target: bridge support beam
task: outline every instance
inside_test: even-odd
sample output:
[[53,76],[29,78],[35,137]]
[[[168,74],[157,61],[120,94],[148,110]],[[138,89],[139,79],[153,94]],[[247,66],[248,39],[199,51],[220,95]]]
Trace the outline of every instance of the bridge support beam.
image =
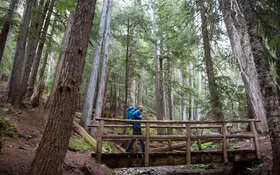
[[[145,167],[145,160],[143,157],[143,153],[102,153],[102,163],[106,164],[110,168],[133,167]],[[154,166],[175,165],[182,165],[186,164],[186,152],[168,152],[164,153],[149,153],[149,166]],[[198,151],[196,152],[192,152],[191,164],[210,163],[224,163],[223,152],[221,151]],[[228,162],[242,162],[258,160],[256,154],[254,150],[237,150],[233,151],[228,151]],[[96,158],[96,154],[92,154],[93,157]]]

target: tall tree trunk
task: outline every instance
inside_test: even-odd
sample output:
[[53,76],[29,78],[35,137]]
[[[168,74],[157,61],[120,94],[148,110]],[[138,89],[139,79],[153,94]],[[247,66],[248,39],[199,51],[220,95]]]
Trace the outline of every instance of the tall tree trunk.
[[[106,23],[105,36],[104,51],[103,62],[102,67],[100,80],[98,90],[97,98],[94,115],[93,124],[98,124],[96,118],[101,118],[102,111],[102,107],[104,96],[106,80],[107,80],[106,78],[108,67],[109,52],[110,40],[110,27],[111,23],[112,5],[112,0],[108,0]],[[95,137],[96,139],[97,133],[97,127],[96,130],[91,130],[91,135]]]
[[[111,70],[109,68],[106,76],[106,82],[105,86],[104,95],[102,107],[102,114],[103,114],[106,108],[107,101],[107,97],[108,93],[107,94],[108,89],[109,79],[111,74]],[[110,111],[110,116],[111,114],[111,109]]]
[[[181,105],[181,111],[182,119],[183,121],[187,121],[187,95],[184,89],[183,91]],[[182,87],[185,87],[186,85],[186,74],[182,68],[181,72],[182,80]]]
[[127,44],[128,50],[128,71],[127,82],[126,82],[128,87],[127,92],[128,93],[127,98],[127,107],[123,109],[125,114],[128,106],[135,105],[135,81],[134,77],[135,71],[134,73],[133,65],[131,64],[133,61],[132,54],[133,56],[133,51],[135,46],[134,33],[134,29],[132,24],[129,24],[129,33],[128,35],[129,39],[129,43]]
[[142,77],[139,77],[138,85],[137,88],[138,86],[137,92],[138,90],[137,97],[137,104],[141,104],[139,105],[143,104],[143,82],[142,84],[143,80]]
[[280,126],[279,128],[280,122],[280,108],[279,103],[280,101],[278,91],[271,72],[269,61],[271,59],[271,55],[265,47],[265,45],[261,42],[260,38],[261,38],[259,31],[259,27],[256,15],[253,10],[251,5],[251,1],[247,0],[238,0],[239,6],[244,17],[245,18],[249,36],[250,38],[250,44],[252,47],[252,52],[258,75],[258,79],[260,84],[265,106],[267,113],[267,117],[269,129],[270,138],[272,146],[273,158],[273,166],[272,171],[273,175],[279,174],[280,172]]
[[[128,107],[128,92],[129,82],[128,84],[129,80],[129,65],[130,67],[129,62],[129,54],[130,38],[130,20],[128,17],[127,24],[127,29],[126,44],[127,44],[126,47],[126,58],[125,71],[126,69],[125,76],[125,93],[124,106],[123,117],[125,120],[127,116],[126,115],[126,110]],[[125,128],[124,131],[125,133]]]
[[217,85],[213,67],[211,52],[211,49],[209,36],[207,26],[207,19],[205,5],[205,0],[199,0],[200,11],[201,17],[201,24],[203,41],[204,53],[204,58],[206,63],[206,67],[208,79],[210,96],[211,104],[211,108],[213,116],[216,120],[224,120],[224,116],[222,110],[222,103],[220,102],[218,90],[218,85]]
[[264,100],[261,92],[261,88],[258,80],[256,67],[253,56],[252,49],[250,43],[250,39],[246,28],[246,22],[242,14],[240,14],[240,8],[236,2],[232,1],[224,1],[220,0],[220,9],[222,10],[224,19],[234,55],[238,61],[241,72],[242,78],[245,84],[246,92],[249,97],[249,102],[254,118],[262,120],[260,121],[262,122],[257,124],[257,129],[259,132],[263,132],[267,130],[267,126],[266,111],[263,101]]
[[278,89],[277,87],[278,91],[279,99],[280,97],[280,48],[279,46],[276,50],[276,57],[277,61],[278,61],[276,65],[277,77],[276,82],[277,80]]
[[114,116],[118,115],[117,114],[118,104],[118,85],[116,80],[116,76],[114,74],[114,81],[113,79],[114,85],[114,107],[115,105],[114,112]]
[[[52,45],[51,41],[48,41],[46,50],[43,60],[41,68],[39,72],[39,82],[44,79],[44,75],[47,64],[47,62],[50,51]],[[53,27],[52,28],[50,35],[50,38],[52,38],[54,34],[55,28]],[[57,25],[56,24],[56,18],[55,18],[52,26],[53,26]]]
[[[280,48],[279,46],[276,50],[276,57],[277,61],[278,61],[276,65],[277,77],[278,92],[278,95],[280,95]],[[279,2],[280,4],[280,1]],[[280,96],[279,97],[280,99]]]
[[106,23],[106,19],[108,3],[109,0],[104,0],[103,3],[101,19],[101,23],[100,21],[98,36],[99,38],[97,41],[92,65],[93,65],[89,83],[87,89],[86,97],[83,108],[83,113],[81,118],[80,123],[84,128],[88,128],[87,127],[90,123],[91,118],[93,109],[93,103],[95,96],[98,76],[98,72],[100,63],[100,58],[102,45],[103,41],[104,31]]
[[8,11],[4,18],[4,23],[2,27],[2,29],[0,35],[0,65],[3,57],[5,48],[9,33],[11,27],[12,19],[13,19],[15,10],[19,0],[11,0]]
[[[164,61],[162,56],[158,55],[160,66],[159,65],[159,70],[160,88],[159,86],[160,93],[162,97],[162,99],[163,99],[161,103],[162,107],[162,111],[163,115],[162,118],[163,120],[166,119],[166,100],[164,90],[164,81],[163,83],[164,77],[164,64],[163,60]],[[160,44],[160,53],[163,53],[162,48],[162,44]]]
[[[154,59],[155,77],[155,86],[156,104],[156,116],[158,120],[163,120],[164,114],[164,99],[163,94],[162,77],[162,73],[160,67],[160,59],[158,53],[158,39],[156,35],[158,30],[156,20],[156,14],[157,8],[155,4],[152,10],[153,29],[154,45]],[[159,134],[161,134],[162,130],[158,130]]]
[[[37,52],[35,56],[34,57],[31,74],[30,75],[28,82],[27,95],[25,96],[29,97],[32,95],[36,79],[40,61],[43,50],[44,45],[46,40],[46,36],[50,22],[51,16],[53,10],[54,4],[54,0],[51,1],[51,5],[50,2],[50,0],[48,0],[45,4],[43,12],[40,20],[43,21],[45,20],[43,29],[41,34],[40,35],[41,40],[40,40]],[[45,19],[46,16],[46,21]]]
[[167,87],[168,95],[168,106],[169,110],[168,108],[169,115],[168,119],[171,120],[173,120],[173,102],[172,87],[172,76],[171,65],[170,58],[168,58],[167,63],[167,73],[168,83]]
[[[201,75],[202,76],[200,71],[198,71],[197,76],[197,93],[200,94],[202,93],[202,79]],[[200,121],[201,115],[201,104],[197,104],[196,115],[196,116],[195,120]]]
[[27,1],[25,10],[19,32],[17,41],[15,55],[14,57],[12,70],[10,80],[8,96],[8,101],[12,104],[14,105],[17,97],[20,86],[21,79],[21,75],[23,66],[25,51],[26,40],[31,17],[32,9],[33,6],[36,0],[31,0]]
[[42,28],[43,23],[44,19],[40,21],[41,14],[40,16],[41,8],[42,8],[44,4],[44,0],[40,0],[40,2],[37,8],[32,15],[34,15],[34,39],[32,36],[28,39],[31,40],[31,44],[30,49],[27,53],[27,58],[24,69],[23,74],[21,80],[19,92],[15,105],[16,105],[20,106],[22,103],[27,90],[28,81],[30,74],[33,62],[36,52],[38,44],[40,37],[40,32]]
[[28,173],[30,175],[38,175],[61,174],[62,167],[72,130],[73,118],[76,108],[77,99],[82,78],[82,71],[84,67],[85,58],[91,30],[95,8],[95,1],[89,0],[78,0],[76,12],[74,18],[74,22],[71,31],[71,37],[65,53],[65,59],[63,69],[61,72],[58,84],[58,89],[55,94],[55,99],[50,112],[48,122],[38,148],[30,169]]
[[[189,107],[190,105],[189,112],[189,120],[194,120],[194,96],[192,92],[191,91],[190,96],[189,101],[190,99]],[[194,88],[193,73],[193,65],[191,61],[190,60],[189,67],[189,76],[190,74],[189,81],[189,85],[192,90]]]
[[[55,92],[57,88],[58,80],[60,73],[62,69],[63,62],[65,58],[65,49],[63,49],[60,53],[59,57],[58,61],[59,60],[56,66],[56,70],[55,71],[53,83],[51,92],[46,103],[45,108],[48,109],[51,105],[53,103],[54,97]],[[69,14],[68,22],[66,28],[66,30],[64,34],[63,41],[63,46],[67,48],[69,41],[71,30],[73,23],[74,14],[72,13]],[[50,40],[48,46],[47,44],[47,49],[46,54],[44,60],[46,60],[48,56],[50,49],[49,49],[51,45],[50,44]],[[52,31],[54,28],[53,26],[53,28]],[[43,65],[45,65],[44,63]],[[41,75],[40,76],[41,78]]]

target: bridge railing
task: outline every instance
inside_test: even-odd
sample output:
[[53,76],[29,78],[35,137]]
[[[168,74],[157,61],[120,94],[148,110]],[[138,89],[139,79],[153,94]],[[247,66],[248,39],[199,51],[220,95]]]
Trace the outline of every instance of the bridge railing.
[[[91,127],[98,127],[97,134],[97,139],[96,158],[98,162],[101,162],[102,151],[102,147],[103,141],[115,141],[135,139],[140,139],[145,141],[145,151],[144,155],[145,159],[145,166],[149,166],[150,142],[153,141],[168,141],[168,146],[170,147],[172,141],[185,141],[186,147],[186,164],[191,164],[191,140],[210,139],[217,139],[221,140],[222,146],[223,157],[224,163],[228,163],[228,158],[227,154],[228,150],[228,139],[239,138],[253,138],[254,148],[256,156],[259,160],[260,156],[259,147],[257,137],[257,133],[255,127],[255,123],[261,121],[252,119],[246,120],[239,120],[217,121],[181,121],[159,120],[137,120],[115,119],[99,118],[95,120],[97,120],[99,124],[94,126],[88,126]],[[130,135],[122,134],[118,135],[112,134],[104,134],[105,128],[131,128],[133,123],[142,123],[142,129],[145,129],[144,135]],[[233,134],[229,133],[227,128],[230,127],[226,124],[232,124],[235,123],[247,123],[250,127],[249,133],[243,134]],[[213,135],[195,135],[191,133],[191,129],[212,129],[214,128],[218,129],[220,133]],[[151,134],[151,128],[166,128],[167,130],[166,135],[161,135]],[[173,129],[185,129],[184,134],[178,135],[171,134]],[[114,124],[107,124],[112,123]]]

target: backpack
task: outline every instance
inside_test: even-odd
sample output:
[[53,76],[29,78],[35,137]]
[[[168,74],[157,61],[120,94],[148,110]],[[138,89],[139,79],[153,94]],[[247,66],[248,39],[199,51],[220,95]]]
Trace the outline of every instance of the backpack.
[[132,115],[135,110],[136,112],[136,108],[134,106],[130,106],[127,110],[127,119],[132,120],[133,119],[133,115]]

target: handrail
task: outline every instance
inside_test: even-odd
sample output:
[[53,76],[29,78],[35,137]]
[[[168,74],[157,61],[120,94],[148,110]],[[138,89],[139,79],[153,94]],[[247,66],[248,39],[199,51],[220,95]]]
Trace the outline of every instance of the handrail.
[[[218,139],[222,140],[222,148],[224,163],[228,163],[227,151],[228,143],[227,139],[234,138],[253,138],[256,155],[259,160],[260,156],[259,147],[257,139],[257,133],[255,127],[255,123],[261,120],[250,119],[244,120],[236,120],[214,121],[186,121],[154,120],[136,120],[118,119],[96,118],[99,124],[95,125],[87,126],[90,127],[98,127],[97,138],[97,142],[96,157],[98,162],[101,162],[102,148],[102,142],[105,141],[128,140],[133,139],[140,139],[145,140],[145,166],[149,166],[149,145],[150,141],[168,141],[169,148],[172,141],[186,141],[186,164],[191,164],[191,140],[197,140],[207,138]],[[131,123],[143,123],[142,128],[145,129],[145,135],[104,135],[104,127],[117,127],[122,128],[131,127]],[[225,125],[228,123],[249,123],[251,130],[251,134],[244,134],[236,135],[228,134],[227,128],[232,127]],[[219,129],[220,133],[215,135],[200,135],[192,135],[191,132],[192,129],[204,129],[209,128]],[[168,128],[168,135],[150,135],[150,128]],[[180,129],[182,128],[186,129],[185,135],[172,135],[170,129]],[[104,122],[121,122],[121,125],[114,124],[108,125]],[[194,124],[209,124],[211,125],[205,126],[198,126]],[[129,123],[128,125],[124,125],[124,123]],[[158,123],[160,125],[154,125]],[[194,125],[196,126],[190,126]]]
[[153,124],[151,123],[159,124],[163,123],[168,124],[203,124],[220,123],[241,123],[256,122],[260,122],[262,121],[257,119],[253,119],[235,120],[216,120],[198,121],[191,121],[173,120],[135,120],[123,119],[119,119],[101,118],[96,118],[96,120],[101,121],[101,120],[105,121],[114,122],[119,122],[136,123],[148,123]]

